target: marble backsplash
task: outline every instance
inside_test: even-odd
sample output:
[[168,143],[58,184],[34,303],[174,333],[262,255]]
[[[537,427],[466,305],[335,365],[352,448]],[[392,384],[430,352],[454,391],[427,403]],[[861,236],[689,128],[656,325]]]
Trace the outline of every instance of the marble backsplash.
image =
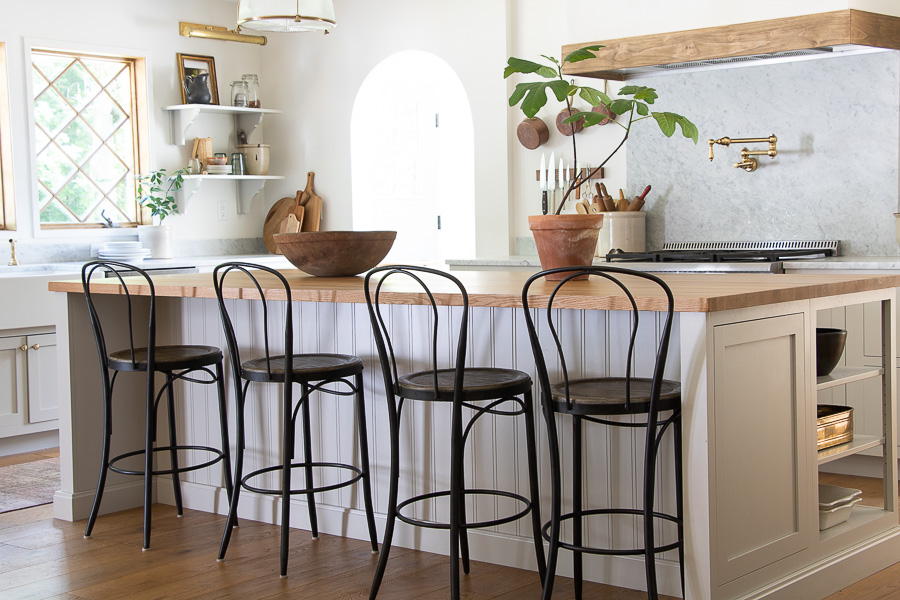
[[[651,122],[636,124],[626,145],[628,192],[652,185],[647,201],[647,248],[660,248],[664,242],[683,241],[841,239],[843,255],[892,256],[899,254],[893,213],[898,211],[900,148],[900,52],[882,52],[772,65],[703,71],[638,79],[628,82],[657,88],[660,97],[654,109],[684,114],[700,128],[700,142],[696,147],[678,132],[668,141]],[[777,136],[778,157],[759,157],[760,166],[753,174],[733,167],[744,145],[715,146],[715,160],[709,162],[707,138],[765,138],[773,133]],[[766,144],[754,144],[749,149],[766,149]]]
[[[217,239],[173,240],[173,255],[177,258],[188,258],[196,256],[254,255],[268,253],[261,238],[242,238],[238,239]],[[23,264],[88,261],[91,257],[91,242],[80,243],[64,242],[56,243],[44,241],[23,240],[16,243],[16,255],[18,263]],[[0,253],[0,264],[5,265],[10,261],[10,244],[4,244]],[[116,241],[130,241],[124,237]],[[137,241],[137,234],[132,240]]]

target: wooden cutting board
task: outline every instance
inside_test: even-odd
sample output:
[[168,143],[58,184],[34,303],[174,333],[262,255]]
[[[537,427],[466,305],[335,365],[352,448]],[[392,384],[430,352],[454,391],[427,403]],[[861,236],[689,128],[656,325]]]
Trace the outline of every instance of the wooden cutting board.
[[293,212],[295,207],[300,201],[302,191],[298,190],[296,197],[287,197],[279,199],[270,209],[264,222],[263,235],[263,240],[266,247],[270,252],[278,254],[277,247],[274,241],[273,237],[282,222],[288,214]]
[[313,188],[314,182],[314,172],[308,172],[308,176],[306,188],[302,191],[304,195],[308,195],[308,199],[305,203],[301,202],[305,210],[302,224],[301,231],[306,232],[314,232],[319,231],[322,209],[322,199],[316,195]]

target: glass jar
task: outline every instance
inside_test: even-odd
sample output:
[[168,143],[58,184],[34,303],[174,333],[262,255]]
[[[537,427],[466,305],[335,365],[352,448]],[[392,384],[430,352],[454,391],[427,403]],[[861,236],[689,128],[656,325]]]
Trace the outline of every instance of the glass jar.
[[249,89],[246,81],[242,80],[240,81],[235,81],[231,82],[231,94],[232,106],[239,107],[248,107]]
[[260,88],[257,75],[255,74],[244,74],[241,79],[247,84],[248,90],[248,102],[247,106],[251,108],[261,108],[260,97]]

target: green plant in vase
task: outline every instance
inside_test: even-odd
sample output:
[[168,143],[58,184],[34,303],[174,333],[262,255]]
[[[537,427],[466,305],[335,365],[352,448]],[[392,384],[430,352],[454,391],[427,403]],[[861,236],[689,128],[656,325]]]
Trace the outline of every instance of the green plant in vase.
[[[575,165],[578,163],[576,137],[574,129],[576,123],[582,121],[585,128],[609,121],[624,129],[622,139],[598,166],[594,167],[589,173],[576,173],[556,211],[558,216],[571,192],[588,181],[623,147],[635,123],[650,119],[655,121],[664,135],[671,138],[679,126],[685,137],[693,140],[697,145],[699,136],[697,127],[686,117],[672,112],[658,112],[650,109],[658,98],[657,89],[645,86],[627,85],[620,88],[616,99],[593,87],[576,85],[564,79],[563,70],[565,65],[596,57],[594,52],[604,46],[592,45],[573,51],[560,61],[554,57],[542,55],[551,65],[542,64],[510,56],[503,78],[516,74],[536,74],[544,79],[539,81],[518,83],[509,100],[509,105],[513,107],[518,105],[527,118],[533,118],[547,102],[547,93],[551,91],[558,101],[565,103],[570,116],[564,121],[573,128],[572,142]],[[576,95],[593,107],[601,107],[604,112],[578,111],[573,112],[572,101]],[[621,122],[615,117],[623,117]]]
[[178,208],[174,194],[182,189],[184,177],[188,170],[183,168],[169,173],[164,169],[154,170],[147,174],[139,174],[135,176],[136,184],[136,199],[142,207],[150,208],[151,217],[158,217],[161,225],[167,216],[178,213]]

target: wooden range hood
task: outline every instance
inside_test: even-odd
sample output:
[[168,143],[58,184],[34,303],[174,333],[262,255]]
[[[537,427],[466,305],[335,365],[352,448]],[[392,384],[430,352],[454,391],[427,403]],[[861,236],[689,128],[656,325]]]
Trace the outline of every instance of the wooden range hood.
[[596,51],[596,58],[567,65],[563,72],[568,75],[623,80],[634,77],[715,66],[719,68],[758,61],[789,60],[806,57],[839,55],[850,52],[873,51],[881,49],[900,50],[900,17],[849,9],[838,11],[699,29],[568,45],[563,46],[563,56],[577,49],[594,44],[606,46]]

